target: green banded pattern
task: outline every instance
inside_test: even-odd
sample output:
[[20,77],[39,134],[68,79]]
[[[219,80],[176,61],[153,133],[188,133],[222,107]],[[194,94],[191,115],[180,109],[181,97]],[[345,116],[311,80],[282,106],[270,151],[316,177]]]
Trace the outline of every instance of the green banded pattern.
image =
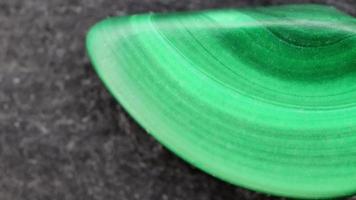
[[263,192],[290,197],[313,198],[333,197],[351,194],[356,190],[356,19],[331,7],[316,5],[290,5],[274,7],[234,10],[230,9],[166,14],[151,14],[112,18],[102,21],[92,28],[87,37],[87,48],[91,59],[99,75],[111,92],[133,117],[154,137],[178,155],[199,168],[228,182]]

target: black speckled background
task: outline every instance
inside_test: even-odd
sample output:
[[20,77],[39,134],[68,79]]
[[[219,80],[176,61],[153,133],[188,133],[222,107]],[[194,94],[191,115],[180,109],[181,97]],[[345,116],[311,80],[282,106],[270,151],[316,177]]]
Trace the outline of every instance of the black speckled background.
[[86,55],[84,44],[85,33],[92,24],[108,16],[146,12],[162,12],[227,7],[235,7],[278,4],[289,2],[315,2],[331,4],[356,16],[356,1],[327,0],[323,1],[243,0],[85,0],[0,0],[0,200],[150,200],[212,200],[279,199],[226,184],[188,165],[160,145],[135,123],[109,94],[94,72]]

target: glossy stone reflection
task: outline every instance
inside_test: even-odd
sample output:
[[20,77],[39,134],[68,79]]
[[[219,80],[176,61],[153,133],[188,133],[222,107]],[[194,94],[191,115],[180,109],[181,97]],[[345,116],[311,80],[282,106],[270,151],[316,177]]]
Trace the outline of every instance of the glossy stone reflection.
[[88,35],[87,44],[89,55],[99,75],[112,93],[134,118],[150,133],[179,156],[205,171],[229,182],[263,192],[292,197],[311,198],[321,198],[347,195],[356,191],[356,89],[356,19],[331,7],[315,5],[291,5],[277,7],[231,10],[220,10],[167,14],[152,14],[113,18],[101,22],[92,28]]

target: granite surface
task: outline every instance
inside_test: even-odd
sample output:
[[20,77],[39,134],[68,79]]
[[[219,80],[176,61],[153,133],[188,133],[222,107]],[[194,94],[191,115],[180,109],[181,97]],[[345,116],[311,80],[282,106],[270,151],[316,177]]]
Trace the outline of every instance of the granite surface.
[[119,16],[136,13],[149,12],[163,12],[226,7],[238,7],[279,4],[287,2],[296,3],[314,2],[331,4],[351,14],[356,15],[356,5],[353,0],[344,1],[336,0],[314,1],[250,0],[117,0],[0,0],[0,7],[0,200],[7,200],[136,200],[187,200],[280,199],[230,185],[208,175],[182,161],[159,144],[132,120],[114,99],[109,94],[94,72],[86,55],[84,44],[85,33],[92,24],[108,16]]

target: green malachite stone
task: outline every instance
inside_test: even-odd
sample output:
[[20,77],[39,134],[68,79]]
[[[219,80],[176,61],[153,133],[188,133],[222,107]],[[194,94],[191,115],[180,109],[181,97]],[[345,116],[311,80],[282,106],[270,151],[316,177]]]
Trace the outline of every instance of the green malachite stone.
[[195,166],[217,177],[234,184],[267,193],[291,197],[310,198],[321,198],[348,195],[356,191],[356,19],[331,7],[315,5],[291,5],[276,7],[233,10],[219,10],[166,14],[149,14],[107,19],[93,27],[87,36],[87,46],[90,57],[99,75],[113,95],[144,128],[164,145]]

